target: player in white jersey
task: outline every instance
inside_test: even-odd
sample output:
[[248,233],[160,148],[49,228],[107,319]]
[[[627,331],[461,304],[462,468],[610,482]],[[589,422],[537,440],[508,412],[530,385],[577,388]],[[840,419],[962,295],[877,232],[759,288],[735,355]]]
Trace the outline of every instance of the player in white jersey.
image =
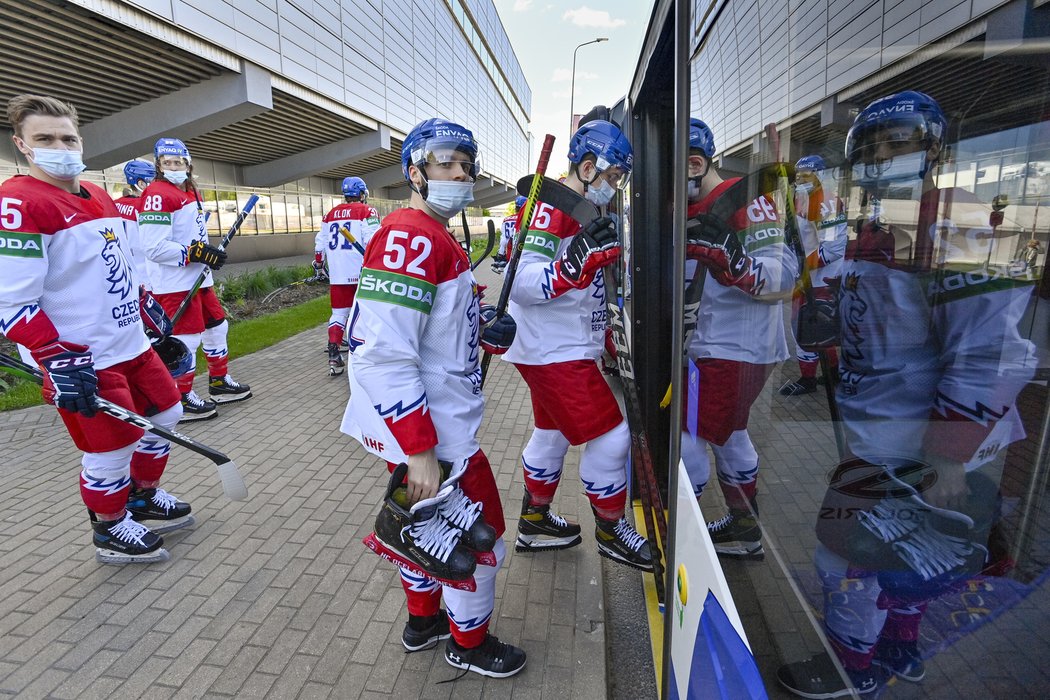
[[227,258],[224,251],[208,243],[202,205],[194,179],[192,161],[187,147],[179,139],[163,138],[155,142],[154,153],[157,177],[143,192],[139,223],[139,231],[147,259],[148,275],[157,298],[170,316],[174,315],[203,269],[208,272],[205,281],[191,300],[185,313],[176,323],[174,335],[186,345],[195,362],[197,348],[202,345],[208,366],[210,400],[203,400],[193,389],[193,372],[177,379],[184,411],[184,421],[213,418],[217,415],[216,404],[245,400],[252,396],[250,386],[236,382],[229,374],[227,335],[229,326],[222,305],[214,291],[211,270],[220,268]]
[[[803,248],[806,255],[805,265],[814,300],[831,302],[837,286],[848,237],[845,206],[834,190],[823,186],[825,166],[824,159],[818,155],[808,155],[796,162],[796,209]],[[816,377],[819,360],[818,353],[806,350],[796,337],[796,355],[800,369],[800,379],[786,382],[779,390],[780,395],[795,396],[816,392]],[[832,376],[837,373],[837,353],[833,347],[824,350]],[[800,284],[793,297],[796,319],[800,305],[806,303],[807,296]]]
[[124,229],[136,278],[145,289],[152,291],[147,272],[146,261],[138,230],[138,216],[141,205],[141,194],[145,188],[155,177],[155,169],[152,163],[140,160],[132,160],[127,163],[123,169],[127,185],[124,189],[121,197],[116,199],[115,203],[124,221]]
[[819,540],[814,561],[824,592],[824,629],[846,677],[840,677],[827,655],[780,667],[779,682],[800,696],[828,698],[875,693],[892,677],[919,683],[926,674],[924,658],[936,650],[920,648],[920,624],[931,601],[1003,566],[991,556],[989,533],[998,518],[1000,468],[995,457],[1025,434],[1014,401],[1034,372],[1034,347],[1018,330],[1036,282],[1014,266],[995,262],[998,243],[991,226],[992,208],[963,189],[937,187],[935,173],[947,146],[948,122],[936,101],[924,93],[906,91],[878,99],[860,111],[846,138],[846,165],[851,184],[861,190],[862,216],[857,238],[848,245],[842,272],[840,380],[836,395],[848,454],[831,477],[815,530]]
[[[349,314],[354,301],[366,245],[379,226],[378,212],[366,203],[368,195],[367,185],[361,178],[352,176],[344,179],[341,188],[346,202],[335,207],[326,214],[321,227],[315,238],[315,250],[314,269],[319,274],[327,257],[332,312],[328,325],[328,342],[327,347],[329,374],[333,376],[343,373],[344,366],[340,351]],[[342,233],[345,226],[353,240]]]
[[[599,217],[583,228],[567,215],[540,201],[536,206],[519,262],[509,308],[519,325],[517,341],[503,359],[513,363],[530,388],[535,427],[522,455],[525,488],[516,544],[518,551],[570,548],[581,543],[580,526],[550,512],[569,445],[585,445],[580,464],[580,476],[595,517],[598,552],[603,556],[646,571],[653,567],[650,545],[625,518],[628,453],[631,435],[614,396],[596,362],[604,350],[607,324],[603,266],[615,261],[621,250],[611,218]],[[565,184],[600,207],[607,205],[630,172],[634,160],[631,145],[619,129],[609,121],[595,120],[582,125],[571,139],[569,151],[570,168]]]
[[[409,206],[386,216],[367,249],[349,331],[352,359],[348,369],[352,391],[341,428],[389,463],[407,463],[407,499],[410,504],[433,498],[444,490],[439,460],[467,466],[458,483],[465,495],[483,508],[484,520],[494,529],[492,549],[483,553],[459,552],[462,546],[451,539],[453,554],[465,555],[473,568],[477,556],[474,592],[441,585],[432,577],[403,565],[401,576],[410,615],[401,639],[409,652],[429,648],[446,638],[445,659],[451,666],[493,677],[509,677],[524,668],[525,652],[487,633],[493,610],[496,574],[505,556],[503,512],[492,470],[476,438],[485,407],[481,389],[480,351],[501,352],[514,340],[514,323],[510,315],[496,321],[492,306],[479,306],[479,292],[466,254],[447,229],[448,220],[470,204],[478,168],[478,147],[469,129],[441,119],[429,119],[415,126],[402,144],[403,171],[412,191]],[[442,528],[442,539],[455,535],[435,514],[426,522]],[[395,532],[392,541],[412,536],[406,532]],[[412,552],[429,545],[412,542]],[[438,607],[444,595],[448,615]],[[396,541],[389,545],[404,550]]]
[[501,235],[496,255],[494,255],[491,270],[497,274],[501,274],[506,267],[512,255],[514,242],[518,230],[517,221],[522,208],[526,200],[525,196],[518,196],[515,200],[515,206],[514,213],[505,217],[501,224]]
[[[173,429],[182,413],[174,382],[143,331],[139,290],[121,240],[122,220],[112,200],[102,188],[80,180],[83,147],[73,106],[48,96],[22,95],[12,98],[6,107],[16,149],[29,161],[29,175],[17,175],[0,185],[0,312],[0,332],[27,349],[44,372],[43,396],[56,406],[68,432],[83,455],[79,490],[91,518],[96,556],[103,563],[150,562],[169,558],[158,533],[192,524],[191,508],[158,487],[169,453],[169,441],[96,411],[96,396],[149,416],[158,425]],[[139,521],[160,520],[153,532]]]
[[699,396],[692,410],[683,411],[682,457],[698,499],[711,474],[707,446],[714,452],[718,480],[730,513],[708,526],[717,553],[748,558],[762,558],[761,532],[757,522],[757,482],[759,458],[746,430],[751,408],[776,363],[789,357],[783,321],[783,300],[789,298],[798,274],[798,261],[786,242],[782,219],[769,195],[760,195],[725,222],[707,214],[715,203],[738,179],[723,180],[711,164],[715,151],[714,135],[704,121],[693,118],[690,123],[689,192],[688,217],[697,223],[687,229],[687,272],[691,281],[699,274],[705,275],[694,328],[686,347],[692,366],[689,371],[698,375]]

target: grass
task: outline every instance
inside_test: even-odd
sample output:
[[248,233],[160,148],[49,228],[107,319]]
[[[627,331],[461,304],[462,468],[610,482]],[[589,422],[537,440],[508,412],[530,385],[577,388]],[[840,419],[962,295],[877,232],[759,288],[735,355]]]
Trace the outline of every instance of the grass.
[[7,386],[0,389],[0,411],[12,410],[29,406],[41,404],[42,400],[39,386],[26,380],[5,376],[4,380]]
[[239,301],[260,299],[274,290],[302,279],[313,276],[314,272],[311,265],[299,265],[301,266],[279,268],[272,266],[233,277],[215,283],[216,292],[224,304],[233,304]]

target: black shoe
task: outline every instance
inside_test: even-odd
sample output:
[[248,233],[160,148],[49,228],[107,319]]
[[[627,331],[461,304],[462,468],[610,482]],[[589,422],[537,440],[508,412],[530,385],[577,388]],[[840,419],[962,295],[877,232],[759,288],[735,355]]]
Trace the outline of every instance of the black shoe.
[[720,555],[741,558],[759,560],[764,559],[764,551],[762,545],[762,534],[756,518],[746,511],[731,511],[719,520],[707,523],[707,528],[716,552]]
[[233,380],[229,373],[224,376],[218,377],[213,376],[209,378],[209,388],[210,398],[216,403],[225,403],[241,401],[252,397],[252,393],[249,385],[245,384],[241,384]]
[[145,526],[136,522],[129,511],[123,519],[114,521],[100,521],[95,513],[89,511],[93,532],[92,542],[96,548],[96,560],[103,564],[148,563],[166,561],[171,557],[163,547],[163,539]]
[[566,549],[582,543],[581,528],[578,524],[569,522],[551,511],[549,505],[532,505],[529,493],[525,490],[518,526],[518,533],[515,550],[524,552],[529,551]]
[[193,389],[189,392],[182,395],[181,401],[183,409],[183,415],[179,422],[186,422],[210,419],[217,416],[217,408],[215,402],[202,399]]
[[801,697],[819,700],[847,697],[853,694],[864,695],[877,691],[884,683],[885,678],[877,669],[871,668],[857,671],[847,670],[848,685],[829,657],[824,654],[803,661],[782,665],[777,671],[777,677],[780,684],[792,693]]
[[916,641],[909,642],[880,640],[877,645],[873,663],[903,680],[911,682],[919,682],[923,680],[926,674],[925,666],[918,649]]
[[790,381],[784,384],[779,390],[779,394],[785,396],[795,396],[808,394],[816,392],[817,382],[815,378],[801,377],[798,380]]
[[596,517],[596,529],[595,533],[598,549],[600,555],[631,567],[646,571],[653,571],[653,558],[651,548],[648,541],[638,533],[624,516],[615,521],[611,521]]
[[[408,652],[419,651],[435,647],[439,641],[450,637],[450,625],[446,611],[440,610],[436,615],[426,618],[410,616],[410,621],[406,623],[402,636],[402,644]],[[413,617],[424,627],[417,630],[412,626]]]
[[334,343],[329,343],[327,348],[328,356],[329,376],[336,376],[342,374],[345,368],[345,364],[341,356],[338,344]]
[[493,634],[487,634],[481,645],[475,648],[468,649],[461,647],[450,637],[446,642],[445,659],[448,664],[456,668],[495,678],[505,678],[514,675],[523,669],[526,663],[526,653],[520,648],[501,642]]
[[164,490],[159,488],[139,489],[134,487],[130,490],[126,508],[136,522],[142,522],[148,520],[156,520],[161,521],[150,528],[155,533],[160,534],[176,530],[194,524],[195,520],[191,514],[191,506],[187,503],[180,501]]

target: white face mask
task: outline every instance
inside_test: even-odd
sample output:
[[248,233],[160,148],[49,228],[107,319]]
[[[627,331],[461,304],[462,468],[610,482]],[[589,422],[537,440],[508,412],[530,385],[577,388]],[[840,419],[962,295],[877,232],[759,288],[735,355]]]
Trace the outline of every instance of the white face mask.
[[805,182],[807,183],[797,183],[795,189],[797,194],[810,194],[813,190],[813,183]]
[[163,174],[166,180],[177,186],[180,186],[185,183],[188,178],[188,171],[184,170],[175,170],[171,171],[164,171]]
[[475,182],[443,181],[429,180],[427,184],[427,195],[425,200],[429,208],[437,214],[445,218],[451,218],[467,207],[474,199],[473,191]]
[[612,199],[616,191],[606,180],[602,179],[600,185],[596,186],[593,183],[588,186],[585,192],[585,197],[594,204],[599,207],[606,206]]
[[694,202],[700,199],[700,178],[689,178],[687,184],[687,198],[690,202]]
[[928,168],[925,151],[902,154],[877,164],[856,163],[852,168],[853,181],[867,190],[885,195],[891,192],[894,199],[911,198],[914,189],[920,186]]
[[82,152],[62,149],[33,148],[32,162],[49,176],[61,181],[72,181],[87,168],[82,161]]

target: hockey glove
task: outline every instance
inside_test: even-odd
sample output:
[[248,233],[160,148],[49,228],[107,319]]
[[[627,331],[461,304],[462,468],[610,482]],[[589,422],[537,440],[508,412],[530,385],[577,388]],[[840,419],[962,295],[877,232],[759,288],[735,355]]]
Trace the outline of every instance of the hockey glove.
[[613,219],[609,217],[598,217],[590,222],[583,230],[576,234],[559,262],[560,275],[569,285],[577,289],[582,289],[590,284],[598,270],[616,260],[620,252],[619,243]]
[[320,251],[316,251],[314,260],[312,264],[314,272],[316,277],[322,277],[324,272],[324,264],[323,253]]
[[187,250],[189,263],[202,263],[214,270],[219,269],[226,263],[227,255],[223,249],[213,246],[202,241],[196,241],[188,246]]
[[145,329],[146,334],[151,343],[155,345],[173,332],[172,322],[161,305],[150,292],[140,289],[140,313]]
[[57,340],[45,346],[31,351],[32,356],[45,372],[42,394],[46,402],[69,411],[78,411],[87,417],[92,417],[95,413],[95,401],[98,381],[93,364],[93,358],[87,346]]
[[516,337],[516,323],[512,317],[506,314],[501,317],[497,317],[496,308],[488,303],[480,306],[480,318],[482,331],[480,341],[482,348],[489,354],[497,355],[505,353],[510,347]]
[[746,253],[736,233],[723,221],[717,217],[707,214],[700,214],[686,222],[686,253],[688,258],[699,261],[707,267],[718,282],[726,286],[739,286],[751,268],[751,259]]

